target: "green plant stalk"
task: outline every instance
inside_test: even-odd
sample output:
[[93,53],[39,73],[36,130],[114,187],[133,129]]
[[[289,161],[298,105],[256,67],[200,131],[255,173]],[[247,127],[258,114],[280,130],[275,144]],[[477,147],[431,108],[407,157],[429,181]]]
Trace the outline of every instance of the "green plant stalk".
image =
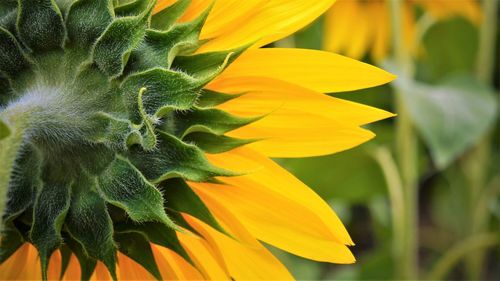
[[[397,154],[403,188],[404,224],[404,233],[401,243],[402,247],[399,257],[398,264],[400,264],[396,277],[399,279],[418,279],[418,206],[417,173],[417,140],[412,123],[401,92],[396,92],[396,110],[398,114],[396,125],[396,130]],[[408,48],[404,44],[402,25],[402,1],[398,0],[390,0],[390,7],[393,50],[396,64],[400,71],[401,76],[407,79],[412,79],[414,70]]]
[[399,261],[402,257],[404,246],[405,224],[404,193],[400,174],[397,165],[391,152],[387,147],[381,146],[372,152],[372,156],[378,163],[381,168],[385,178],[387,186],[391,209],[391,221],[393,229],[393,234],[392,245],[395,262]]
[[497,233],[489,233],[487,234],[479,234],[468,238],[464,240],[459,242],[441,257],[427,277],[426,280],[443,280],[446,276],[446,275],[460,260],[468,255],[473,255],[477,250],[484,249],[499,244],[500,240]]
[[[470,187],[470,200],[471,213],[468,231],[470,236],[487,231],[487,226],[489,217],[487,208],[489,204],[484,204],[481,199],[481,195],[491,193],[486,189],[487,181],[488,167],[490,166],[491,142],[491,134],[487,134],[481,140],[462,161],[462,166]],[[494,71],[496,38],[498,25],[497,11],[499,0],[491,0],[482,2],[483,21],[480,28],[480,36],[479,49],[476,67],[476,76],[478,80],[488,85],[492,85],[493,73]],[[485,249],[481,249],[473,255],[467,256],[467,272],[470,279],[476,280],[481,278],[485,253]],[[483,214],[479,216],[478,213]]]

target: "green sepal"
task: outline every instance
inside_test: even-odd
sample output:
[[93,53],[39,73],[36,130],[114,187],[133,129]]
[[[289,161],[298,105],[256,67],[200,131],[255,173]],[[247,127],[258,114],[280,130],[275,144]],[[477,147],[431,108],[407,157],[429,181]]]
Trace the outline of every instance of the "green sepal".
[[214,107],[225,103],[241,96],[245,94],[228,94],[215,91],[207,89],[203,89],[197,101],[197,106],[203,108]]
[[158,30],[168,30],[184,13],[189,6],[192,0],[178,0],[170,6],[153,15],[151,21],[151,27]]
[[158,139],[157,149],[152,151],[143,151],[142,149],[132,147],[128,155],[130,160],[144,175],[148,179],[153,183],[157,183],[171,178],[180,177],[194,181],[203,181],[216,176],[234,176],[235,173],[216,167],[209,163],[201,150],[195,146],[183,142],[175,137],[163,132],[159,132]]
[[0,265],[4,262],[22,246],[26,241],[20,233],[16,228],[13,223],[8,223],[4,228],[0,235],[1,235],[0,244]]
[[25,120],[20,117],[13,117],[9,120],[10,122],[7,130],[7,124],[2,120],[0,115],[0,122],[3,126],[0,125],[0,129],[4,131],[4,136],[0,141],[0,162],[2,166],[0,170],[0,232],[2,231],[4,223],[4,219],[3,215],[7,206],[9,187],[11,176],[14,166],[14,164],[19,152],[22,148],[26,132],[25,127]]
[[172,222],[163,209],[163,199],[162,195],[156,187],[151,184],[129,161],[122,157],[117,157],[106,171],[98,179],[99,184],[98,188],[101,194],[107,202],[125,210],[132,220],[139,222],[155,221],[163,223],[169,227],[176,228],[175,224]]
[[53,0],[19,0],[19,10],[17,22],[17,27],[19,36],[22,42],[33,51],[46,51],[62,47],[65,39],[65,28],[62,16],[60,10]]
[[143,97],[146,90],[146,88],[141,88],[138,95],[137,100],[138,107],[140,116],[142,120],[142,130],[143,140],[142,147],[146,150],[151,150],[156,147],[157,139],[153,122],[157,121],[148,115],[144,106],[144,101]]
[[175,211],[171,209],[166,209],[167,213],[168,214],[170,218],[176,222],[176,225],[180,226],[182,229],[187,230],[201,237],[202,235],[191,226],[180,213]]
[[[152,63],[149,63],[149,67],[153,67],[160,62],[162,67],[163,66],[170,68],[175,57],[179,54],[189,54],[195,51],[203,43],[199,41],[199,36],[206,20],[210,9],[207,10],[191,22],[175,24],[169,29],[165,31],[147,30],[146,35],[145,45],[148,48],[141,52],[142,57],[150,57],[150,61],[153,60]],[[223,60],[221,64],[225,61]]]
[[7,30],[1,27],[0,28],[0,71],[5,75],[10,78],[15,77],[18,73],[22,71],[29,66],[29,62],[24,54],[20,45],[17,41],[15,37]]
[[[85,281],[90,279],[94,271],[97,264],[97,259],[92,258],[87,256],[80,243],[76,241],[70,236],[64,236],[64,240],[66,244],[71,250],[75,255],[79,263],[80,267],[81,275],[80,279]],[[113,280],[117,280],[115,272],[110,272]]]
[[244,45],[244,46],[230,50],[224,51],[210,52],[186,56],[177,56],[172,64],[172,68],[185,72],[195,77],[208,77],[215,73],[220,73],[245,51],[247,49],[252,45]]
[[152,8],[155,1],[151,1],[148,9],[138,16],[118,18],[111,22],[111,23],[97,40],[92,52],[92,59],[102,71],[112,78],[116,78],[122,74],[131,52],[143,39]]
[[5,17],[9,16],[10,13],[17,8],[17,0],[2,0],[4,1],[0,1],[0,20],[4,18]]
[[115,233],[115,239],[118,244],[120,252],[126,255],[138,263],[142,266],[149,272],[158,280],[163,280],[161,275],[154,257],[154,255],[149,242],[147,241],[146,237],[138,233]]
[[178,212],[186,213],[199,219],[222,233],[227,233],[218,222],[204,203],[185,181],[181,179],[172,179],[162,183],[161,187],[163,188],[165,195],[166,207],[174,210]]
[[242,139],[234,138],[222,135],[217,135],[209,133],[199,132],[194,133],[190,133],[183,139],[185,142],[192,143],[200,148],[204,151],[211,154],[223,153],[234,149],[241,146],[252,143],[258,140],[254,139]]
[[10,134],[11,136],[11,131],[9,127],[0,119],[0,140],[1,140],[8,137]]
[[175,230],[163,224],[154,222],[148,222],[139,224],[129,223],[120,223],[115,225],[115,232],[120,233],[136,232],[141,234],[146,237],[149,242],[168,248],[177,253],[187,261],[191,263],[193,262],[185,250],[180,243]]
[[69,41],[75,47],[83,49],[88,49],[103,32],[113,19],[112,1],[108,0],[79,0],[72,3],[66,19],[67,32]]
[[105,202],[95,190],[96,186],[96,181],[88,178],[82,178],[74,183],[70,207],[66,219],[66,226],[69,233],[83,248],[84,253],[88,256],[103,262],[111,273],[116,270],[116,247],[113,240],[113,223],[107,211]]
[[16,34],[17,10],[17,1],[10,1],[6,0],[4,1],[0,1],[0,27],[2,27],[14,34],[15,32]]
[[70,205],[70,200],[71,188],[69,183],[63,182],[58,182],[45,180],[42,187],[37,196],[34,207],[33,214],[33,221],[30,233],[30,239],[37,249],[39,253],[42,270],[42,278],[47,281],[47,270],[49,259],[52,254],[62,243],[61,229]]
[[66,245],[63,244],[59,249],[61,256],[61,270],[59,278],[59,280],[62,280],[66,272],[69,265],[72,254],[72,252],[70,248]]
[[[249,124],[262,118],[261,116],[255,117],[239,117],[218,109],[212,108],[198,108],[196,107],[186,112],[179,112],[174,115],[168,116],[174,119],[175,128],[173,128],[175,135],[183,139],[186,136],[191,133],[198,132],[203,132],[217,135],[221,135],[228,132]],[[172,128],[164,128],[168,130]],[[167,126],[168,122],[164,124]]]
[[107,145],[105,146],[119,150],[123,150],[132,145],[137,144],[142,145],[143,139],[139,131],[140,127],[134,125],[127,119],[116,117],[104,112],[98,112],[92,117],[96,134],[90,138],[92,142]]
[[208,81],[199,81],[183,73],[159,68],[155,68],[150,70],[129,76],[123,83],[121,87],[124,93],[125,103],[128,109],[131,121],[137,124],[142,121],[141,114],[139,109],[138,96],[142,88],[147,88],[142,98],[142,103],[146,114],[158,117],[162,117],[165,113],[175,109],[178,110],[186,110],[192,107],[195,102],[200,90]]
[[39,158],[36,152],[28,145],[24,145],[22,149],[20,150],[16,159],[10,179],[7,198],[8,199],[4,213],[2,215],[6,222],[9,222],[18,216],[32,205],[36,197],[36,192],[41,187]]
[[121,17],[132,16],[138,15],[144,12],[149,6],[150,2],[154,2],[155,1],[147,0],[134,0],[136,1],[131,1],[122,5],[120,5],[114,8],[114,11],[117,17]]

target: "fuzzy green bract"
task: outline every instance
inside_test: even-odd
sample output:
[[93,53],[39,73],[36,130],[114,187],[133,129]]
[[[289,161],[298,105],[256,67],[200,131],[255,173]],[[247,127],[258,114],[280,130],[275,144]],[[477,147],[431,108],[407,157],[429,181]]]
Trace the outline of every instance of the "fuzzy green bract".
[[197,39],[209,11],[189,23],[175,23],[190,2],[182,0],[155,15],[151,14],[156,1],[140,0],[3,0],[0,6],[0,201],[1,225],[0,262],[5,262],[23,243],[31,243],[39,250],[43,278],[47,279],[47,266],[54,251],[61,251],[63,271],[71,255],[75,255],[80,263],[83,279],[89,279],[98,261],[103,261],[114,279],[118,250],[144,266],[155,278],[162,279],[148,243],[153,243],[169,248],[191,262],[175,233],[182,228],[188,228],[180,213],[187,213],[224,232],[205,205],[185,181],[215,181],[214,177],[235,175],[229,171],[211,165],[203,154],[224,152],[253,141],[234,139],[223,135],[257,119],[236,117],[212,107],[237,97],[202,89],[245,49],[193,55],[194,51],[203,43]]

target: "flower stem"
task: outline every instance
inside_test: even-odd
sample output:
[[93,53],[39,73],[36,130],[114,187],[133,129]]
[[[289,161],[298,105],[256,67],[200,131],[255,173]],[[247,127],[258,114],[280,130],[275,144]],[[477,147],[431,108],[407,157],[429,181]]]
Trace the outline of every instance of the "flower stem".
[[[396,93],[396,108],[398,115],[396,126],[397,155],[403,189],[404,223],[402,239],[401,243],[402,247],[395,257],[400,265],[396,277],[399,279],[418,279],[418,206],[417,173],[417,148],[416,137],[410,117],[400,89]],[[392,41],[395,60],[402,77],[409,79],[413,78],[414,69],[409,50],[405,45],[402,26],[403,20],[402,6],[403,2],[399,0],[390,0],[390,12],[392,24]]]
[[[470,236],[486,231],[489,217],[487,208],[488,204],[481,202],[481,195],[490,193],[485,186],[487,185],[487,174],[491,159],[490,155],[491,151],[491,134],[486,134],[462,161],[462,166],[470,187],[470,198],[471,214],[481,213],[484,215],[478,216],[472,215],[470,219],[470,228],[468,231]],[[483,21],[480,27],[480,38],[476,69],[476,75],[477,79],[487,85],[491,85],[494,71],[496,38],[498,25],[498,20],[497,13],[499,0],[482,1],[482,9]],[[484,256],[485,254],[484,248],[467,258],[467,271],[469,279],[480,279],[482,274]]]
[[430,273],[426,280],[443,280],[446,276],[446,275],[462,258],[472,254],[476,251],[480,249],[484,249],[495,245],[500,243],[500,240],[497,233],[490,233],[488,234],[479,234],[468,238],[463,241],[459,241],[456,245],[446,252],[436,264],[432,271]]

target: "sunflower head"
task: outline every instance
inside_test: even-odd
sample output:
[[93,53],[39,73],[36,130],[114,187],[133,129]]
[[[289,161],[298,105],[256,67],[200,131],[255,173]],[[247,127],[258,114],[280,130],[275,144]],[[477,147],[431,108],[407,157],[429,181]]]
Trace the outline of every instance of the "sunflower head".
[[[191,22],[175,23],[190,1],[179,1],[152,17],[155,1],[88,0],[68,1],[40,0],[5,0],[0,5],[0,127],[2,172],[2,177],[9,177],[6,207],[2,212],[3,224],[0,249],[0,262],[6,261],[24,242],[33,243],[40,255],[43,275],[45,279],[49,259],[54,250],[75,254],[81,264],[83,280],[90,277],[98,261],[102,261],[115,279],[116,252],[120,251],[141,264],[157,278],[161,278],[149,245],[153,243],[169,248],[189,261],[189,257],[180,245],[175,232],[181,229],[192,230],[178,212],[193,214],[216,229],[222,230],[203,203],[186,185],[185,181],[215,181],[215,176],[231,176],[232,172],[210,165],[201,149],[222,152],[249,142],[222,136],[226,132],[252,122],[255,118],[240,118],[210,107],[229,100],[231,96],[202,89],[245,49],[217,52],[192,55],[202,42],[198,38],[209,10]],[[226,122],[213,122],[222,119]]]

